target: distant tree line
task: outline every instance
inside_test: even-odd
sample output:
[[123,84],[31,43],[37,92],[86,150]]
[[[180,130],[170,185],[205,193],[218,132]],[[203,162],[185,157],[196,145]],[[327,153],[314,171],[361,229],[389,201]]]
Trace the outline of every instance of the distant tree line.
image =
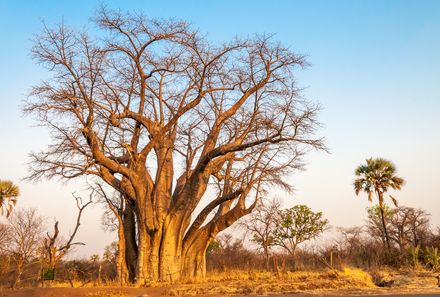
[[[283,214],[291,213],[293,209],[301,211],[298,217],[304,216],[303,210],[307,209],[306,213],[312,211],[305,206],[296,206],[287,210],[281,210],[278,203],[271,203],[259,207],[256,212],[240,225],[247,232],[245,237],[237,238],[229,234],[224,234],[217,238],[208,250],[207,259],[209,270],[221,271],[232,269],[259,269],[276,270],[281,268],[283,261],[286,269],[291,270],[339,269],[345,266],[351,266],[369,270],[379,269],[384,266],[392,268],[400,268],[431,269],[438,272],[440,257],[438,250],[440,246],[440,228],[433,227],[430,222],[430,216],[425,210],[403,206],[392,208],[384,204],[383,208],[390,240],[390,251],[388,245],[382,223],[380,207],[376,205],[367,209],[368,216],[365,225],[346,228],[336,228],[336,238],[332,240],[322,240],[307,245],[307,248],[301,248],[302,238],[316,238],[327,226],[325,219],[320,219],[320,224],[314,225],[319,229],[315,234],[312,227],[310,232],[301,233],[307,230],[299,225],[290,224],[290,240],[284,234],[279,232],[285,228],[281,223]],[[298,243],[292,254],[292,248],[286,248],[279,240],[286,240]],[[258,248],[253,248],[251,242]]]
[[[396,197],[388,195],[395,207],[389,207],[384,200],[390,189],[399,191],[406,181],[402,178],[396,175],[396,167],[391,161],[381,158],[369,158],[355,170],[356,178],[353,185],[356,195],[365,192],[370,202],[377,198],[378,205],[367,208],[367,220],[364,226],[345,228],[337,228],[339,238],[331,242],[316,244],[314,248],[298,251],[298,246],[304,242],[317,237],[327,228],[328,221],[322,218],[322,213],[316,213],[304,205],[297,205],[289,209],[281,210],[279,202],[275,200],[258,206],[256,210],[242,221],[241,225],[250,237],[250,241],[257,245],[262,257],[246,248],[245,244],[246,240],[234,240],[226,235],[219,239],[219,244],[212,246],[208,257],[211,268],[223,270],[229,267],[228,260],[237,258],[233,267],[239,266],[240,260],[252,262],[254,266],[269,269],[278,269],[277,258],[282,257],[292,269],[306,269],[336,268],[348,265],[370,269],[381,267],[385,265],[397,268],[406,266],[415,268],[440,269],[440,227],[434,228],[430,222],[430,214],[422,209],[398,205]],[[235,249],[244,256],[224,255]],[[242,268],[246,267],[247,263],[242,263]]]

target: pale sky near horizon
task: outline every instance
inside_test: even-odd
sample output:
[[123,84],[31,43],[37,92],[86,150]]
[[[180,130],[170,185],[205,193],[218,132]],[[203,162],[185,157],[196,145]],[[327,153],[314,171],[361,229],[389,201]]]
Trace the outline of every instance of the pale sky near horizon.
[[[276,33],[275,38],[298,53],[306,54],[312,66],[298,73],[298,83],[304,89],[304,96],[323,105],[319,118],[324,127],[318,132],[326,138],[330,153],[312,152],[306,158],[308,165],[306,171],[294,174],[289,179],[296,189],[294,195],[278,194],[284,201],[285,207],[301,203],[323,212],[333,226],[350,226],[363,224],[366,217],[365,207],[370,206],[365,195],[355,196],[352,185],[355,167],[369,157],[382,157],[392,160],[407,183],[396,196],[402,205],[422,208],[431,213],[433,225],[440,226],[440,195],[437,186],[440,164],[440,1],[355,1],[258,1],[254,0],[232,1],[105,1],[110,8],[143,11],[148,17],[163,18],[172,17],[189,21],[213,42],[220,42],[237,36],[247,36],[256,33]],[[31,118],[22,116],[21,107],[31,86],[49,75],[30,58],[31,36],[40,31],[42,19],[50,26],[58,23],[63,19],[66,24],[81,29],[85,27],[94,28],[89,20],[101,1],[16,1],[0,0],[0,136],[0,179],[9,179],[20,185],[22,192],[17,207],[37,207],[51,225],[55,217],[60,220],[62,233],[71,229],[76,215],[74,202],[70,192],[79,192],[85,187],[80,183],[63,184],[59,181],[44,181],[37,183],[27,183],[20,180],[25,175],[29,152],[44,148],[50,141],[47,131],[36,127]],[[104,233],[100,227],[101,210],[99,206],[87,210],[77,239],[88,244],[76,251],[81,257],[99,252],[115,238],[115,234]]]

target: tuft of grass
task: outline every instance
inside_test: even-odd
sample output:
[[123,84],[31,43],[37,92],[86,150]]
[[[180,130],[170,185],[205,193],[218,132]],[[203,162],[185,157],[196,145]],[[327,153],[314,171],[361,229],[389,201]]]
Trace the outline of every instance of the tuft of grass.
[[373,281],[371,274],[367,272],[357,268],[348,267],[344,267],[340,273],[339,274],[340,277],[344,279],[348,282],[348,285],[352,285],[355,287],[374,287],[375,285]]

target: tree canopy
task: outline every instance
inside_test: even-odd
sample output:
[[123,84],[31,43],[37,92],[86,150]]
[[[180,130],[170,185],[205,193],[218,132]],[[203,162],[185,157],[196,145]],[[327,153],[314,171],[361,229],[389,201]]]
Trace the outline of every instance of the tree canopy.
[[298,245],[304,242],[315,238],[321,234],[324,231],[328,224],[328,220],[323,218],[322,212],[315,212],[305,205],[295,205],[294,207],[280,211],[279,217],[274,234],[273,244],[280,246],[286,250],[291,254],[294,255]]
[[[284,174],[303,167],[302,156],[310,149],[325,149],[322,138],[316,136],[318,106],[302,98],[295,82],[295,71],[308,65],[304,58],[266,36],[232,40],[221,44],[213,44],[183,21],[150,19],[139,13],[125,13],[101,9],[93,20],[101,30],[96,36],[61,25],[53,29],[46,26],[34,40],[33,57],[54,75],[34,88],[25,111],[34,115],[40,123],[50,130],[52,142],[46,150],[32,154],[30,179],[59,177],[69,179],[87,175],[96,177],[123,194],[137,217],[138,240],[137,281],[142,282],[148,279],[176,279],[183,273],[191,275],[204,270],[201,256],[216,234],[253,209],[263,191],[273,184],[290,190],[290,185],[283,180]],[[212,194],[207,205],[200,205],[208,188]]]
[[9,217],[15,204],[16,204],[18,196],[20,195],[20,192],[19,187],[8,180],[0,180],[0,215],[6,214],[7,217]]

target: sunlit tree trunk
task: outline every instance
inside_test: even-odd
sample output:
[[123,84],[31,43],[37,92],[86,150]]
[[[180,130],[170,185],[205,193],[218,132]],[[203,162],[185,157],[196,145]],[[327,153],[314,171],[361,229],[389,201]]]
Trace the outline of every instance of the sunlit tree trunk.
[[180,279],[181,275],[182,245],[182,239],[183,233],[181,229],[182,219],[182,214],[175,214],[174,216],[172,215],[166,219],[164,223],[163,230],[162,241],[160,249],[159,268],[159,274],[160,280],[174,282]]
[[117,216],[118,222],[118,252],[116,262],[117,277],[117,281],[121,286],[126,285],[129,281],[129,273],[127,265],[126,254],[127,249],[126,246],[126,239],[124,229],[124,224],[121,216]]
[[135,279],[137,285],[145,285],[149,283],[150,279],[148,263],[150,258],[151,246],[150,241],[151,239],[148,233],[144,223],[143,216],[139,216],[137,225],[138,233],[138,245],[136,267],[136,281]]
[[187,278],[202,278],[206,276],[206,250],[211,240],[209,240],[209,235],[207,232],[203,232],[203,234],[199,234],[196,239],[187,245],[184,253],[182,271],[182,275]]

